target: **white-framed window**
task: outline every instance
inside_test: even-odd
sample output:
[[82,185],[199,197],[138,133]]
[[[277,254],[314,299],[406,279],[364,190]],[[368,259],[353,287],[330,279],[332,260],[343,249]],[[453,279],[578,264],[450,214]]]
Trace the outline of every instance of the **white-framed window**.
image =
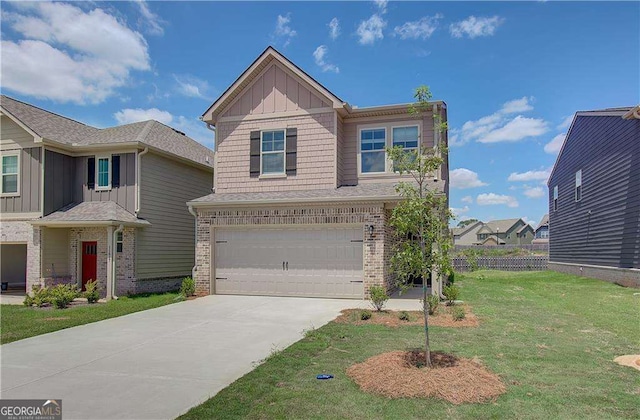
[[285,174],[285,163],[286,135],[285,130],[261,131],[261,175],[281,174]]
[[558,186],[556,185],[553,190],[553,210],[556,211],[557,211],[558,207]]
[[2,152],[1,177],[0,193],[4,196],[19,196],[19,184],[20,162],[20,151],[13,152]]
[[382,173],[386,172],[386,153],[385,149],[386,145],[386,128],[382,127],[383,128],[369,128],[360,130],[360,146],[361,164],[360,169],[361,173]]
[[575,175],[575,201],[577,202],[581,200],[582,192],[582,170],[578,170]]
[[392,127],[392,147],[400,146],[408,153],[413,153],[415,157],[419,152],[419,127],[415,124],[410,126],[396,126]]
[[121,231],[116,234],[116,251],[120,253],[123,251],[123,232]]
[[358,126],[358,175],[390,175],[394,174],[393,162],[391,162],[386,151],[387,147],[399,146],[410,152],[420,153],[421,145],[420,139],[422,128],[422,122],[406,121],[400,122],[390,122],[364,125]]
[[96,190],[106,190],[111,189],[111,156],[110,155],[106,156],[96,156]]

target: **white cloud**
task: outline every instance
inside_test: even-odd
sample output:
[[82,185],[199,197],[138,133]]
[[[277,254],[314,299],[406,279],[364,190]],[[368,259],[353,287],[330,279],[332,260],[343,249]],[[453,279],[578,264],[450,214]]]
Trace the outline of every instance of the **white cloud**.
[[142,0],[135,1],[139,7],[141,18],[138,23],[143,27],[145,32],[151,35],[164,35],[164,30],[163,25],[167,23],[156,14],[151,11],[146,1]]
[[2,18],[5,25],[9,25],[25,39],[18,40],[3,40],[1,44],[2,54],[2,88],[35,97],[63,102],[88,103],[100,103],[113,94],[116,88],[124,86],[132,70],[150,70],[147,42],[140,33],[131,29],[123,22],[98,7],[85,11],[71,4],[45,2],[13,4],[15,11],[3,11]]
[[558,154],[561,149],[565,139],[566,135],[566,133],[563,133],[556,135],[551,141],[544,146],[544,150],[546,153],[553,154]]
[[387,23],[381,16],[377,14],[373,14],[369,19],[360,22],[356,32],[359,38],[359,43],[363,45],[373,45],[376,41],[384,38],[383,31],[387,24]]
[[375,5],[376,5],[379,10],[381,14],[385,14],[387,12],[387,8],[388,0],[374,0]]
[[193,97],[205,99],[209,100],[210,87],[207,81],[202,80],[193,76],[185,75],[180,76],[174,75],[175,81],[176,79],[178,92],[183,95],[189,97]]
[[574,116],[572,115],[565,117],[561,123],[556,127],[559,130],[563,130],[568,128],[571,124],[573,120]]
[[465,168],[461,168],[450,171],[450,184],[451,188],[458,189],[463,189],[474,188],[489,185],[480,180],[477,173]]
[[519,141],[528,137],[533,137],[541,135],[548,131],[548,126],[547,122],[541,119],[524,117],[523,115],[511,116],[513,114],[532,110],[533,97],[525,97],[513,100],[504,103],[498,111],[477,120],[468,121],[464,123],[461,129],[454,128],[450,131],[449,146],[459,146],[465,144],[470,141],[476,141],[482,143],[511,142]]
[[533,220],[532,220],[526,216],[523,216],[522,219],[524,222],[530,225],[535,229],[537,225],[537,221]]
[[540,198],[545,196],[545,192],[543,188],[541,187],[534,187],[530,188],[526,188],[523,194],[529,198]]
[[290,25],[291,21],[290,12],[286,16],[278,15],[276,23],[276,27],[273,36],[276,40],[283,42],[283,48],[288,46],[293,38],[297,35],[296,31],[292,29]]
[[477,195],[476,201],[478,205],[505,205],[511,208],[514,208],[520,206],[516,198],[511,196],[505,195],[500,195],[493,193],[485,193]]
[[433,16],[426,16],[416,21],[405,22],[403,25],[394,27],[394,33],[402,39],[416,39],[421,38],[424,40],[430,37],[437,28],[439,21],[443,16],[440,13]]
[[323,72],[331,71],[332,72],[339,73],[339,69],[336,65],[326,62],[326,57],[328,52],[328,48],[324,45],[319,45],[313,53],[314,59],[316,64],[321,68]]
[[150,120],[155,120],[183,132],[188,136],[208,147],[212,147],[213,143],[213,134],[202,122],[195,118],[190,118],[183,116],[176,116],[167,111],[162,110],[155,108],[143,109],[139,108],[133,109],[127,108],[115,113],[114,117],[119,124],[127,124],[135,122]]
[[461,199],[461,200],[463,203],[467,203],[469,204],[473,203],[473,199],[472,196],[466,196]]
[[498,27],[503,23],[505,19],[499,16],[487,17],[481,17],[469,16],[467,19],[454,23],[450,25],[450,33],[455,38],[462,38],[465,36],[472,39],[478,37],[492,36]]
[[329,33],[331,40],[335,40],[339,37],[340,33],[340,26],[338,18],[334,17],[328,24],[329,28]]
[[455,207],[450,208],[451,212],[454,214],[454,218],[456,219],[460,219],[464,214],[468,213],[470,209],[469,206],[465,206],[461,208],[453,208]]
[[535,181],[541,180],[539,181],[547,180],[550,174],[550,170],[541,170],[537,171],[529,171],[521,173],[516,173],[516,172],[509,174],[508,181],[522,182]]

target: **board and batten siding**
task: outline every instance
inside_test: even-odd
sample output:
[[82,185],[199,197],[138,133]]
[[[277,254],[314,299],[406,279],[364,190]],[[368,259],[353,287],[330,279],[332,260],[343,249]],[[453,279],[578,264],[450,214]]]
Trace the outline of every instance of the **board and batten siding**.
[[191,275],[195,259],[195,218],[189,213],[186,203],[194,199],[211,193],[213,173],[150,152],[141,157],[141,208],[138,216],[150,222],[151,226],[138,229],[136,241],[136,276],[138,280],[157,278],[165,278]]
[[[15,196],[8,196],[0,197],[0,213],[28,213],[40,211],[41,191],[41,177],[42,179],[41,165],[42,147],[29,147],[31,148],[13,149],[20,151],[19,160],[19,195]],[[4,153],[10,150],[3,150]]]
[[[618,116],[590,116],[578,115],[570,132],[549,183],[549,227],[550,261],[627,268],[640,268],[640,120],[625,120]],[[575,173],[582,169],[582,198],[578,203],[575,199]],[[553,210],[553,190],[556,185],[559,191],[557,212]]]
[[49,150],[45,150],[45,164],[44,193],[44,216],[48,215],[73,202],[76,195],[76,190],[79,192],[82,186],[81,179],[75,176],[76,172],[76,158]]
[[136,172],[135,168],[136,162],[136,157],[135,153],[124,153],[120,154],[114,154],[111,156],[120,155],[120,187],[113,187],[109,190],[102,191],[94,189],[89,189],[87,185],[87,175],[88,177],[87,162],[88,158],[94,156],[84,156],[76,158],[76,180],[79,184],[79,188],[75,188],[75,192],[74,202],[80,202],[103,201],[113,201],[131,213],[135,213],[136,181]]

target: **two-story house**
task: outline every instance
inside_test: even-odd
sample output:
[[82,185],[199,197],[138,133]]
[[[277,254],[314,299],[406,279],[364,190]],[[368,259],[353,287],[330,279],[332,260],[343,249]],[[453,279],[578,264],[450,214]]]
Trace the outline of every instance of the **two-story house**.
[[576,112],[548,181],[549,193],[549,269],[610,281],[640,286],[640,106]]
[[476,232],[477,240],[476,245],[519,245],[530,244],[534,237],[534,231],[532,227],[522,219],[504,219],[500,220],[495,220],[484,223],[482,227]]
[[[409,149],[425,150],[440,142],[447,143],[446,132],[435,131],[433,114],[417,116],[408,113],[408,104],[360,108],[352,107],[275,50],[269,46],[204,113],[202,120],[216,130],[216,170],[214,178],[214,193],[188,203],[197,214],[196,275],[197,293],[363,298],[371,285],[392,285],[392,274],[389,265],[394,237],[389,221],[391,210],[400,198],[394,186],[402,179],[392,168],[384,147],[399,145]],[[446,163],[431,179],[429,186],[448,197],[448,169]],[[446,104],[435,100],[432,110],[446,122]]]
[[532,243],[537,244],[548,244],[549,240],[549,215],[545,214],[535,229],[535,237]]
[[0,200],[1,238],[1,281],[21,291],[29,291],[34,284],[72,283],[82,287],[88,280],[97,280],[105,296],[173,289],[178,287],[183,277],[192,274],[194,254],[194,219],[184,203],[212,191],[214,152],[179,132],[157,121],[145,121],[112,128],[98,129],[3,95],[0,102],[1,122],[0,146],[2,159]]
[[478,239],[477,236],[477,232],[483,227],[484,223],[480,221],[476,221],[465,226],[461,227],[456,227],[452,228],[451,232],[453,239],[454,245],[475,245]]

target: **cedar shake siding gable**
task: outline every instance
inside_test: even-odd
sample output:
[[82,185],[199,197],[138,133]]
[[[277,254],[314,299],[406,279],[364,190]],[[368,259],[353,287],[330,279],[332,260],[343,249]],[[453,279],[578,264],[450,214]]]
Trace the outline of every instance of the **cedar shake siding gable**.
[[[598,116],[580,112],[575,118],[548,184],[549,188],[549,228],[550,262],[592,265],[625,268],[640,268],[640,120],[625,120],[619,115]],[[582,171],[582,192],[580,201],[575,200],[575,175],[578,170]],[[553,189],[558,186],[558,209],[553,211]]]

